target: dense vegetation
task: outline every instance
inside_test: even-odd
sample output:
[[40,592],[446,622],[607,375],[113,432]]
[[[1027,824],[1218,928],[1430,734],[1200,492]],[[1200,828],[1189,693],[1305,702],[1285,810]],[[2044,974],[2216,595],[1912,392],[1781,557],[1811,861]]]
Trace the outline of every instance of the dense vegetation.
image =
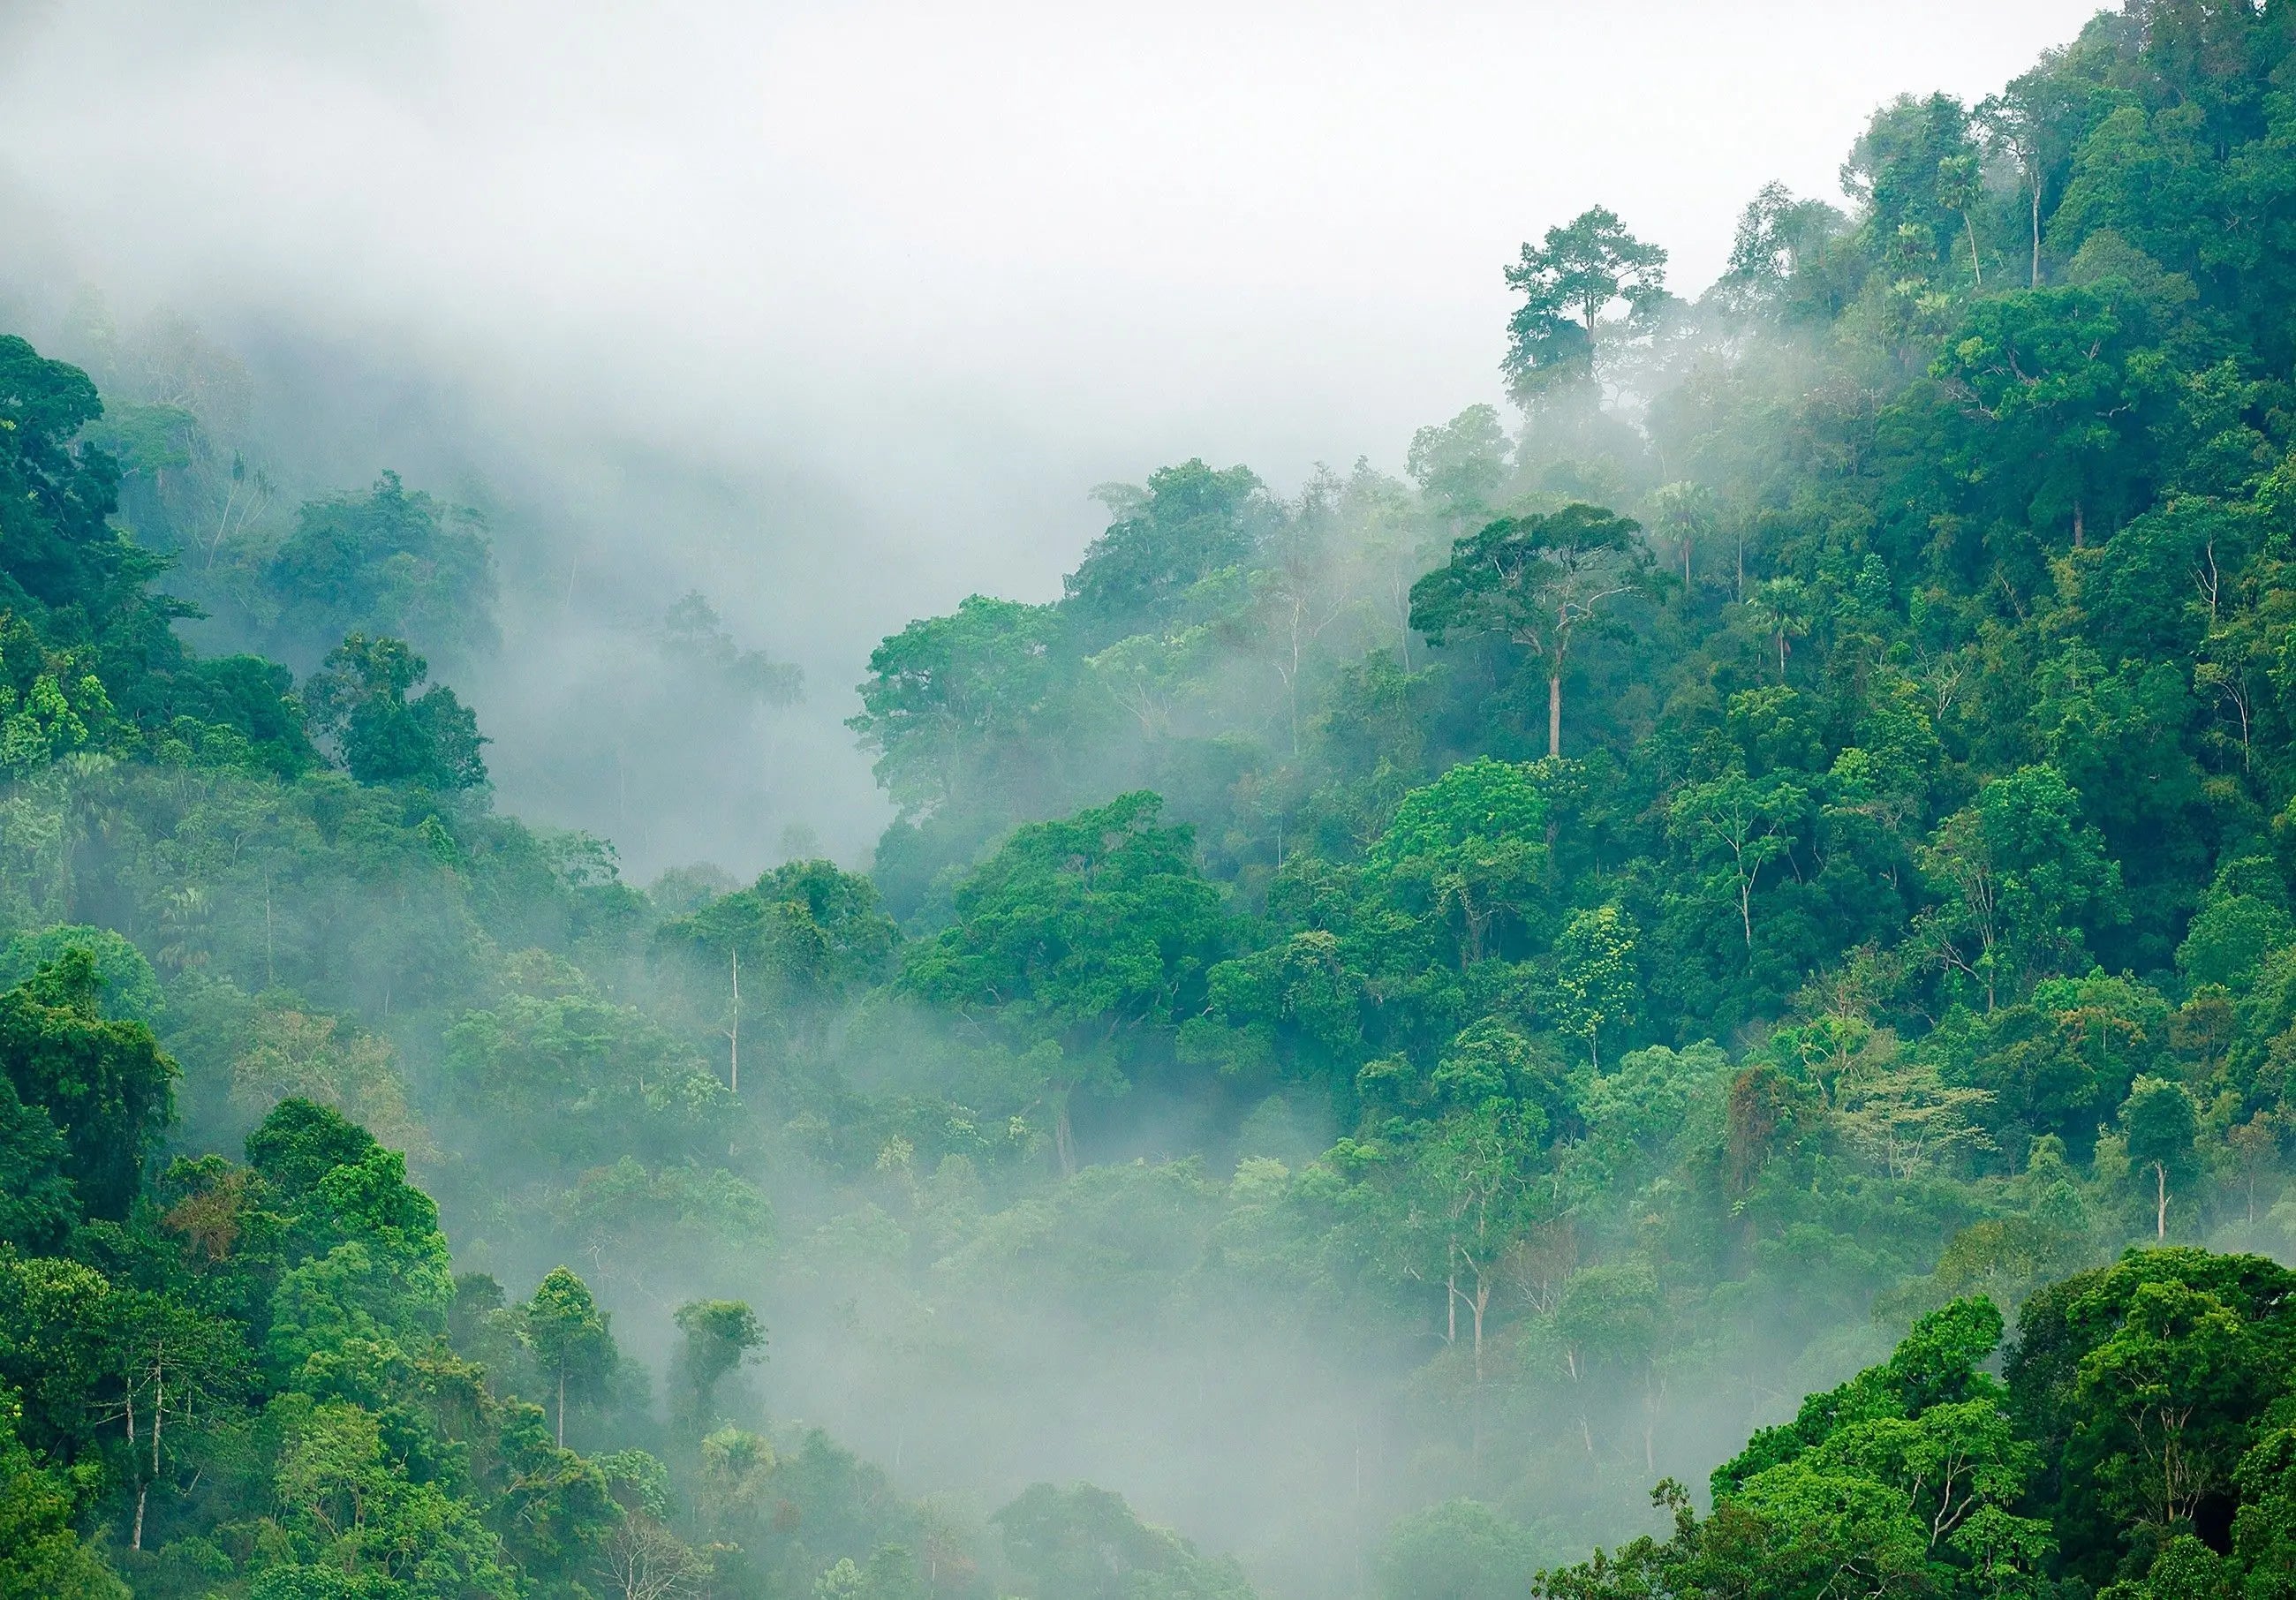
[[[2136,0],[1975,108],[1940,95],[1883,107],[1843,168],[1850,213],[1768,188],[1746,210],[1728,273],[1693,303],[1667,291],[1664,252],[1597,209],[1522,247],[1503,366],[1521,425],[1480,405],[1415,436],[1402,480],[1359,464],[1282,497],[1248,470],[1191,461],[1099,491],[1110,520],[1052,604],[972,597],[882,642],[851,721],[898,814],[865,875],[795,850],[747,886],[703,864],[629,886],[609,845],[496,813],[479,719],[446,678],[498,647],[488,519],[384,476],[289,509],[232,398],[229,360],[187,335],[91,341],[86,372],[0,341],[0,1595],[318,1597],[812,1596],[829,1600],[1381,1595],[2266,1596],[2296,1592],[2296,1290],[2290,1066],[2296,1054],[2296,21],[2279,5]],[[693,595],[660,624],[656,666],[730,708],[788,702],[800,685]],[[1237,1459],[1217,1471],[1160,1461],[1193,1432]]]

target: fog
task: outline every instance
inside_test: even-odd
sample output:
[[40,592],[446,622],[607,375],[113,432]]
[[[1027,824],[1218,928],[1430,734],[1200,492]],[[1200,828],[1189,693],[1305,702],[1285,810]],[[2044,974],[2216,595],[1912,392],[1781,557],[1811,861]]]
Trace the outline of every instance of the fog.
[[[239,386],[209,421],[280,484],[278,508],[397,470],[410,486],[485,513],[501,570],[498,645],[437,666],[478,709],[500,809],[610,838],[633,881],[705,861],[740,877],[814,847],[861,868],[890,814],[844,723],[877,640],[974,592],[1048,600],[1106,517],[1088,491],[1192,456],[1248,464],[1288,495],[1324,464],[1399,470],[1413,430],[1499,396],[1507,262],[1523,241],[1598,202],[1671,252],[1671,285],[1693,295],[1720,271],[1741,207],[1767,181],[1837,198],[1837,164],[1874,106],[1902,90],[1981,96],[2080,27],[2080,0],[1587,5],[839,4],[487,4],[0,0],[0,324],[70,360],[161,345]],[[1146,1092],[1086,1139],[1098,1169],[1044,1194],[959,1161],[911,1172],[906,1139],[842,1188],[808,1175],[791,1122],[741,1148],[779,1218],[773,1245],[583,1235],[479,1128],[433,1172],[464,1260],[521,1286],[576,1250],[634,1349],[664,1364],[669,1308],[691,1294],[745,1293],[775,1330],[759,1406],[826,1424],[915,1493],[948,1493],[978,1518],[1036,1479],[1091,1478],[1293,1594],[1362,1591],[1365,1558],[1396,1514],[1575,1426],[1587,1462],[1548,1533],[1590,1538],[1660,1471],[1695,1478],[1792,1394],[1853,1368],[1881,1336],[1859,1325],[1805,1347],[1768,1334],[1822,1315],[1750,1294],[1716,1341],[1766,1354],[1693,1393],[1604,1379],[1497,1407],[1434,1341],[1340,1325],[1252,1255],[1250,1157],[1307,1165],[1341,1131],[1307,1112],[1260,1145],[1222,1130],[1275,1104],[1166,1105]],[[803,669],[796,704],[742,707],[690,693],[663,644],[664,613],[688,591],[708,598],[734,647]],[[935,1038],[837,1067],[921,1097],[942,1087]],[[447,1099],[437,1039],[400,1040],[416,1089]],[[1430,1444],[1469,1395],[1476,1434]],[[201,644],[249,644],[212,622]]]
[[[868,648],[885,632],[976,590],[1041,599],[1096,528],[1087,488],[1196,454],[1294,486],[1316,462],[1396,464],[1414,427],[1496,394],[1505,262],[1521,239],[1599,201],[1672,250],[1675,286],[1695,291],[1718,269],[1738,207],[1766,180],[1830,194],[1840,154],[1874,104],[1904,88],[1980,94],[2079,27],[2079,0],[1867,4],[936,6],[891,4],[439,6],[4,1],[0,24],[0,318],[70,346],[69,308],[93,290],[119,324],[172,309],[249,366],[257,393],[253,431],[284,477],[307,488],[361,486],[381,468],[496,507],[505,578],[504,655],[463,675],[496,742],[490,760],[506,808],[611,834],[639,873],[702,857],[753,871],[793,823],[859,864],[886,815],[840,726]],[[709,594],[741,640],[806,668],[808,700],[765,730],[693,732],[677,784],[631,823],[626,749],[588,716],[636,625],[691,587]]]

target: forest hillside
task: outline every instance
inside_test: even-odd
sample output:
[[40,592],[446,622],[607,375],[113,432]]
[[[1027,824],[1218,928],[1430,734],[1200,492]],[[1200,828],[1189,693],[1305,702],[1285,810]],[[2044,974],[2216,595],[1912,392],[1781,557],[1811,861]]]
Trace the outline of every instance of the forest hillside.
[[[977,595],[888,636],[868,659],[849,725],[897,815],[868,861],[831,862],[797,829],[752,882],[703,861],[630,883],[609,840],[526,824],[496,808],[471,670],[506,645],[492,513],[394,472],[302,497],[244,419],[232,355],[179,325],[82,331],[70,360],[0,334],[0,1595],[178,1599],[1242,1600],[1247,1596],[2258,1596],[2296,1591],[2296,12],[2239,0],[2130,0],[1980,103],[1906,96],[1878,110],[1841,169],[1847,208],[1767,187],[1746,205],[1726,274],[1692,299],[1669,284],[1667,250],[1603,207],[1545,225],[1502,269],[1517,309],[1492,344],[1509,396],[1418,430],[1395,477],[1363,461],[1283,493],[1246,466],[1190,459],[1095,489],[1107,521],[1049,603]],[[742,727],[822,693],[698,593],[660,617],[629,668],[649,693]]]

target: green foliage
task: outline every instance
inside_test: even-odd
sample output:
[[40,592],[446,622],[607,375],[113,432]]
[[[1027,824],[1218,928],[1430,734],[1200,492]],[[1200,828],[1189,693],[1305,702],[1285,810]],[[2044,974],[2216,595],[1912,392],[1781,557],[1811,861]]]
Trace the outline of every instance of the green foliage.
[[259,575],[263,595],[276,618],[271,631],[289,658],[308,661],[347,636],[410,640],[435,653],[461,661],[494,643],[495,570],[491,544],[477,513],[441,505],[424,492],[406,490],[398,473],[385,471],[368,492],[332,495],[303,505],[294,529],[271,553]]
[[41,357],[19,337],[0,334],[0,769],[18,777],[76,751],[144,750],[193,764],[292,773],[309,762],[311,751],[288,700],[284,670],[244,656],[200,661],[172,634],[170,624],[185,608],[145,590],[162,562],[108,521],[117,505],[120,470],[115,459],[80,436],[103,412],[94,387],[84,372]]
[[1639,524],[1598,506],[1578,503],[1549,514],[1501,519],[1454,543],[1449,562],[1420,579],[1411,589],[1410,624],[1439,646],[1449,638],[1494,633],[1527,650],[1544,670],[1549,687],[1549,758],[1559,759],[1562,677],[1579,636],[1609,627],[1604,617],[1621,600],[1652,586],[1652,557],[1638,539]]
[[1988,782],[1973,803],[1943,820],[1922,857],[1923,868],[1943,890],[1941,903],[1921,924],[1936,962],[1980,989],[1988,1011],[2049,971],[2078,971],[2087,930],[2120,915],[2118,869],[2105,855],[2101,836],[2079,820],[2079,800],[2054,768],[2031,766]]
[[84,925],[60,925],[18,936],[0,948],[0,982],[13,986],[32,979],[40,968],[62,961],[71,949],[84,950],[93,958],[102,1010],[107,1018],[157,1024],[163,1006],[161,989],[152,966],[133,943],[111,929]]
[[1525,298],[1508,322],[1509,347],[1503,368],[1518,399],[1526,401],[1558,391],[1592,385],[1600,341],[1613,331],[1607,313],[1623,299],[1630,320],[1647,316],[1664,304],[1665,250],[1633,237],[1612,211],[1599,206],[1548,230],[1542,245],[1523,244],[1519,260],[1506,268],[1506,286]]
[[1046,720],[1059,685],[1053,650],[1062,625],[1054,608],[1028,606],[972,595],[951,616],[916,622],[883,642],[869,658],[869,677],[860,689],[863,710],[848,723],[874,753],[877,780],[906,814],[928,814],[981,800],[980,790],[1021,779],[1025,743]]
[[495,1120],[494,1141],[504,1148],[523,1150],[545,1168],[594,1166],[619,1153],[671,1156],[707,1153],[714,1140],[722,1145],[729,1095],[692,1046],[636,1008],[612,1005],[577,977],[571,992],[512,992],[492,1008],[464,1013],[447,1032],[447,1063],[461,1088],[468,1113]]
[[1190,829],[1159,825],[1159,797],[1136,792],[1062,822],[1025,825],[957,890],[953,924],[911,953],[902,982],[926,998],[952,1006],[994,1005],[1023,1030],[1043,1030],[1084,1041],[1103,1040],[1125,1023],[1168,1024],[1181,1015],[1226,940],[1227,926],[1217,890],[1204,881],[1194,862]]
[[1423,496],[1448,516],[1464,517],[1490,508],[1503,490],[1507,477],[1509,445],[1498,411],[1488,405],[1469,406],[1446,424],[1421,428],[1414,435],[1406,455],[1407,470]]
[[677,1309],[674,1320],[683,1337],[676,1357],[673,1383],[678,1393],[678,1414],[698,1425],[713,1421],[712,1408],[718,1385],[767,1344],[766,1330],[750,1308],[743,1302],[723,1299],[690,1301]]
[[1436,782],[1406,793],[1392,821],[1366,854],[1369,877],[1403,908],[1455,927],[1458,964],[1465,968],[1504,948],[1511,932],[1520,937],[1538,928],[1549,861],[1545,833],[1551,808],[1543,779],[1554,775],[1537,765],[1504,763],[1484,758],[1454,767]]
[[73,1528],[74,1497],[62,1475],[39,1465],[16,1433],[17,1407],[12,1399],[0,1394],[0,1596],[7,1600],[113,1600],[128,1593],[95,1551],[84,1543]]
[[1067,608],[1088,634],[1104,638],[1168,625],[1193,587],[1218,571],[1239,565],[1255,554],[1267,511],[1258,476],[1241,466],[1216,472],[1198,458],[1150,474],[1144,490],[1110,485],[1102,489],[1114,519],[1066,579]]
[[545,1377],[556,1387],[556,1442],[562,1448],[565,1435],[565,1407],[570,1388],[578,1399],[594,1398],[611,1376],[619,1358],[605,1315],[600,1311],[582,1279],[562,1266],[546,1274],[521,1313],[521,1333]]
[[352,776],[364,784],[406,784],[422,789],[451,791],[481,786],[487,780],[475,716],[442,684],[409,695],[428,677],[428,664],[398,639],[354,633],[331,652],[301,691],[313,731],[333,743]]
[[1037,1482],[993,1515],[1010,1564],[1028,1594],[1038,1600],[1078,1596],[1082,1600],[1247,1600],[1252,1591],[1234,1563],[1205,1559],[1177,1534],[1141,1523],[1121,1497],[1086,1483],[1064,1489]]
[[89,1216],[123,1218],[139,1186],[144,1167],[171,1115],[176,1067],[143,1022],[106,1022],[98,1007],[101,985],[94,956],[76,946],[0,997],[0,1063],[25,1113],[39,1107],[62,1137],[65,1152],[62,1169]]
[[1498,1600],[1522,1593],[1538,1565],[1538,1548],[1526,1531],[1485,1505],[1471,1500],[1455,1500],[1436,1506],[1404,1520],[1390,1535],[1381,1555],[1378,1575],[1380,1593],[1389,1600]]
[[[258,441],[201,398],[230,385],[188,336],[165,386],[93,332],[113,414],[82,373],[0,341],[0,1379],[17,1395],[27,1549],[107,1548],[139,1592],[165,1595],[627,1594],[635,1583],[836,1599],[1240,1593],[1242,1579],[1092,1488],[1031,1489],[1004,1514],[1002,1568],[959,1511],[917,1506],[818,1432],[767,1427],[733,1381],[770,1318],[790,1365],[819,1362],[939,1480],[1026,1481],[1026,1448],[1131,1449],[1134,1396],[1176,1432],[1341,1418],[1250,1461],[1284,1511],[1238,1534],[1287,1591],[1481,1596],[1635,1524],[1631,1492],[1766,1423],[1714,1479],[1710,1514],[1662,1486],[1671,1528],[1540,1580],[1553,1595],[2261,1596],[2289,1587],[2287,1317],[2296,1046],[2296,573],[2289,33],[2276,11],[2164,1],[2104,18],[1974,110],[1944,94],[1885,105],[1849,154],[1848,214],[1769,186],[1746,209],[1726,276],[1694,304],[1665,293],[1662,253],[1598,207],[1525,245],[1505,359],[1522,425],[1475,406],[1411,439],[1406,477],[1318,471],[1293,496],[1193,460],[1099,492],[1109,522],[1051,605],[975,597],[883,641],[852,721],[897,811],[868,878],[806,858],[741,880],[697,866],[638,895],[603,842],[491,815],[476,720],[416,655],[462,664],[493,637],[484,530],[393,479],[275,521]],[[726,715],[788,700],[799,684],[688,595],[652,631],[668,692]],[[299,693],[283,667],[190,655],[126,518],[228,630],[325,662]],[[667,1424],[608,1328],[648,1349],[662,1289],[700,1295],[675,1322]],[[182,1159],[152,1178],[176,1081]],[[1216,1514],[1238,1478],[1186,1484]]]

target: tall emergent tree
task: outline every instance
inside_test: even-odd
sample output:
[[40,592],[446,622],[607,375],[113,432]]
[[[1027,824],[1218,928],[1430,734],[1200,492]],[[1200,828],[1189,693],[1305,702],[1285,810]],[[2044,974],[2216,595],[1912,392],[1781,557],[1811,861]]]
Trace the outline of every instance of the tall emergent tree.
[[1623,299],[1628,320],[1644,315],[1663,300],[1666,250],[1632,236],[1614,212],[1598,205],[1567,224],[1549,228],[1541,245],[1523,243],[1518,262],[1505,268],[1506,285],[1525,299],[1509,320],[1509,349],[1501,365],[1515,398],[1525,406],[1544,396],[1589,390],[1595,382],[1599,341],[1615,321],[1610,311]]
[[718,1385],[767,1343],[766,1329],[750,1307],[742,1302],[726,1299],[690,1301],[677,1309],[673,1319],[684,1337],[673,1362],[673,1380],[676,1391],[676,1404],[685,1419],[699,1432],[709,1425]]
[[1500,519],[1454,544],[1449,562],[1421,578],[1412,590],[1411,624],[1439,646],[1454,636],[1496,633],[1535,653],[1546,671],[1548,687],[1548,755],[1561,756],[1563,676],[1580,633],[1600,627],[1606,611],[1623,596],[1648,591],[1655,581],[1652,562],[1636,521],[1595,505],[1576,503],[1553,513]]
[[579,1395],[594,1395],[617,1366],[618,1352],[609,1328],[609,1317],[599,1310],[586,1284],[562,1265],[547,1273],[523,1309],[521,1332],[541,1370],[555,1389],[555,1442],[564,1446],[566,1407],[570,1387]]

